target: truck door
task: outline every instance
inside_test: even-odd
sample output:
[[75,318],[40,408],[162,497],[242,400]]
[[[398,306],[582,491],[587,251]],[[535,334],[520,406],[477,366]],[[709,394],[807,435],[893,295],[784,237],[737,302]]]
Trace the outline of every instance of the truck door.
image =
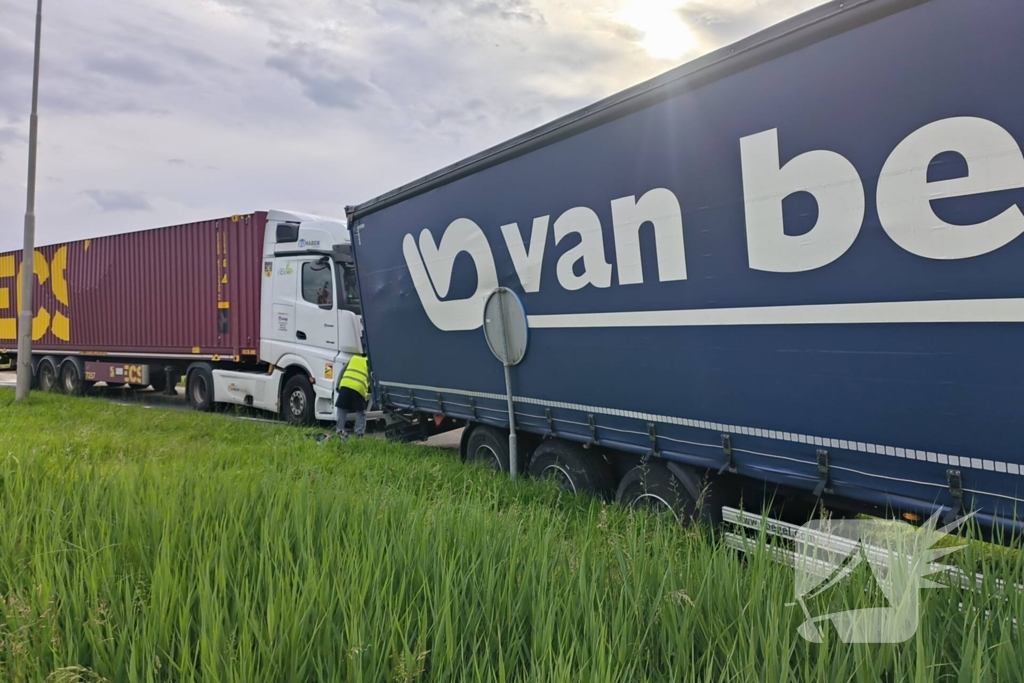
[[296,301],[296,317],[295,338],[301,354],[307,359],[314,371],[318,385],[322,380],[328,392],[332,388],[330,380],[333,376],[333,365],[338,353],[338,325],[333,262],[328,258],[309,258],[299,260],[299,295]]

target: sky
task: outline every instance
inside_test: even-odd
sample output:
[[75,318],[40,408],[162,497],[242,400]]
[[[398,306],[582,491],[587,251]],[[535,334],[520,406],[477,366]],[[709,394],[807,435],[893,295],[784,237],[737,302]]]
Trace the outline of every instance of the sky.
[[[342,217],[346,205],[358,204],[817,5],[820,0],[256,0],[45,0],[41,75],[37,215],[37,245],[277,208]],[[20,248],[24,222],[35,0],[0,0],[0,252]]]

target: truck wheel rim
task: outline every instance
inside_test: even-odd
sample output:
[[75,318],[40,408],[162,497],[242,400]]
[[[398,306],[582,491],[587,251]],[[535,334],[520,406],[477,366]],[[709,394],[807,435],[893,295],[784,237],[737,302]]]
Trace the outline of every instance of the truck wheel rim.
[[206,383],[205,378],[201,376],[197,376],[195,382],[192,393],[194,404],[201,404],[205,402],[206,396]]
[[572,477],[565,469],[558,465],[550,465],[543,470],[542,475],[543,478],[555,480],[559,484],[561,488],[574,494],[579,493]]
[[77,388],[77,379],[74,370],[70,369],[65,370],[63,374],[64,388],[67,393],[74,393]]
[[659,514],[666,511],[670,512],[677,521],[681,521],[678,515],[672,506],[662,497],[649,492],[641,494],[634,499],[632,507],[636,509],[641,507],[645,507],[652,512]]
[[40,385],[43,390],[48,391],[55,385],[55,373],[51,365],[48,363],[43,365],[39,372],[40,378]]
[[489,461],[493,469],[500,471],[501,469],[501,462],[495,450],[489,446],[485,445],[481,445],[476,449],[475,458],[479,461]]
[[305,393],[298,389],[297,391],[293,392],[290,399],[290,405],[293,416],[300,417],[305,414],[306,404]]

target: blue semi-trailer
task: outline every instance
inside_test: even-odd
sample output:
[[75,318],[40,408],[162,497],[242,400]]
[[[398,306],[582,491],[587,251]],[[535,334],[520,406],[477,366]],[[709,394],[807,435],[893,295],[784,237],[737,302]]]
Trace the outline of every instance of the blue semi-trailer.
[[523,301],[530,329],[527,355],[511,373],[521,457],[533,475],[556,474],[567,487],[714,517],[719,505],[763,491],[792,507],[819,502],[838,511],[894,513],[913,520],[939,512],[950,519],[974,510],[984,528],[1024,528],[1024,145],[1024,4],[1017,0],[849,0],[832,2],[348,211],[377,402],[397,414],[443,415],[465,425],[464,456],[508,468],[505,378],[482,333],[484,299],[497,286],[511,288]]

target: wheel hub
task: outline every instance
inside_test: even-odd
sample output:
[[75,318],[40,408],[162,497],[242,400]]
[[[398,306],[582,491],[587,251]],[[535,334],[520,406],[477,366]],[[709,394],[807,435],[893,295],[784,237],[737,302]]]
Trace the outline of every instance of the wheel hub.
[[306,401],[304,393],[300,390],[292,393],[290,400],[290,406],[293,416],[300,417],[305,413]]

